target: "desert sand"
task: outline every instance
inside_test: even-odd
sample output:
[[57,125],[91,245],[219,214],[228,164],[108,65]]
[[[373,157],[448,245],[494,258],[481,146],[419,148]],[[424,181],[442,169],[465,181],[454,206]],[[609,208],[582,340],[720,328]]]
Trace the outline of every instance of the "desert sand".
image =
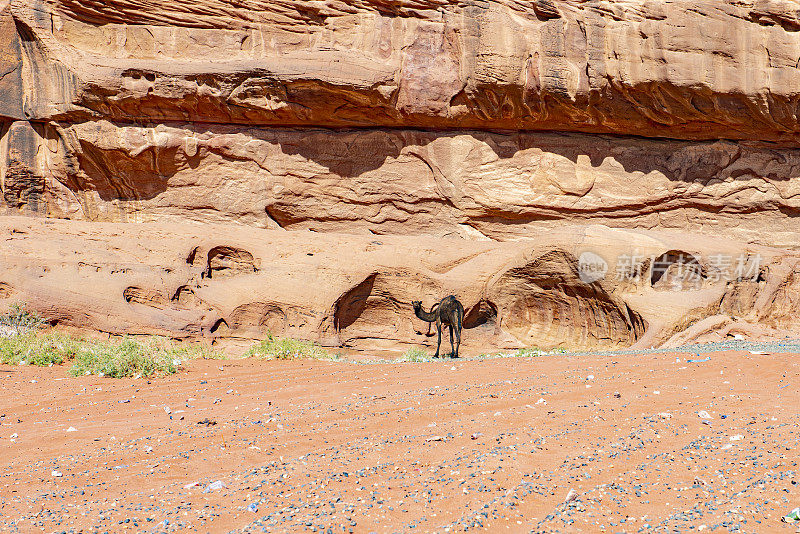
[[[180,531],[431,532],[478,530],[498,532],[792,531],[780,518],[798,506],[796,354],[667,353],[685,345],[738,339],[774,343],[800,338],[800,15],[794,0],[314,0],[0,0],[0,316],[20,303],[58,330],[103,338],[157,335],[237,355],[268,335],[307,340],[348,355],[348,362],[193,360],[178,375],[147,380],[68,378],[66,368],[0,367],[0,530],[24,532],[176,532]],[[549,356],[407,363],[370,361],[432,343],[410,303],[421,300],[426,308],[454,293],[465,306],[463,356],[533,347],[573,351]]]
[[797,421],[796,354],[754,354],[728,351],[697,355],[690,353],[564,355],[480,360],[449,359],[428,363],[374,363],[302,361],[195,360],[176,376],[150,379],[67,378],[66,368],[0,367],[0,529],[12,532],[221,532],[449,532],[482,530],[492,532],[688,532],[702,529],[742,532],[794,531],[780,519],[798,504]]

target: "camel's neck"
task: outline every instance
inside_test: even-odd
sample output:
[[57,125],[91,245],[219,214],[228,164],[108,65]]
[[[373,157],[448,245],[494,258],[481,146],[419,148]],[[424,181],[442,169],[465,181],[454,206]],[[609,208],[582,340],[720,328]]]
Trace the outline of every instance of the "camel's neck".
[[421,307],[415,310],[415,315],[420,319],[427,322],[432,322],[436,320],[436,315],[433,313],[436,308],[435,304],[431,311],[432,312],[427,312]]

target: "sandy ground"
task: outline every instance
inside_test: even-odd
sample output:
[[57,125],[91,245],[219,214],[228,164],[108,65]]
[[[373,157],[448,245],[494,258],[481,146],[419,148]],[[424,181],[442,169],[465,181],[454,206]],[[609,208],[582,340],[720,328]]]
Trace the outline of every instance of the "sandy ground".
[[[180,531],[433,532],[479,530],[495,532],[663,532],[704,530],[742,532],[796,531],[779,519],[799,504],[797,354],[710,353],[708,362],[687,363],[687,354],[567,356],[425,363],[366,364],[317,362],[195,361],[177,376],[150,380],[117,380],[94,377],[66,378],[66,368],[0,367],[0,530],[14,532],[171,532]],[[218,480],[226,486],[212,491],[208,486]],[[697,413],[704,410],[711,418],[704,421]]]

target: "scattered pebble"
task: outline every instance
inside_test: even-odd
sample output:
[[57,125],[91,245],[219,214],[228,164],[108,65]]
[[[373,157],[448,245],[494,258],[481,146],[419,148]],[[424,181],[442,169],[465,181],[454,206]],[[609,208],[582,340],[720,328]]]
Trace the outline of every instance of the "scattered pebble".
[[[262,362],[230,364],[224,376],[215,370],[218,362],[204,362],[207,379],[172,377],[145,385],[106,379],[102,393],[71,378],[50,389],[54,369],[18,368],[0,381],[0,432],[27,435],[23,453],[19,446],[5,463],[6,483],[17,492],[2,491],[0,531],[134,532],[235,531],[379,532],[389,525],[401,532],[500,532],[504,531],[587,532],[771,532],[792,507],[800,471],[792,448],[797,395],[793,389],[765,388],[764,383],[788,384],[793,359],[776,352],[770,359],[743,358],[741,349],[734,355],[715,355],[712,363],[678,373],[670,354],[631,358],[622,354],[566,360],[556,355],[483,363],[460,360],[457,374],[441,362],[411,366]],[[62,416],[76,421],[103,422],[88,439],[58,437]],[[27,391],[53,391],[54,404],[19,403],[15,399]],[[187,421],[154,416],[168,403],[172,415],[188,411]],[[55,474],[63,464],[70,474],[63,482]],[[692,412],[704,423],[708,428],[689,424]],[[11,465],[22,453],[29,468]],[[592,393],[583,387],[599,376]]]
[[222,480],[218,480],[211,483],[206,486],[202,492],[203,493],[208,493],[222,489],[227,488],[226,484]]

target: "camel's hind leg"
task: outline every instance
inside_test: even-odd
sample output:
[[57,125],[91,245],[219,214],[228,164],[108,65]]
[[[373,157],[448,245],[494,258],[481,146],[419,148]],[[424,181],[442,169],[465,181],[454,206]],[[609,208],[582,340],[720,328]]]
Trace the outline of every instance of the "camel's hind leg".
[[436,352],[434,356],[434,358],[438,358],[439,356],[441,340],[441,333],[442,328],[441,321],[437,319],[436,323],[437,329],[437,347]]
[[459,351],[460,347],[461,339],[463,324],[463,308],[459,308],[456,313],[456,319],[457,321],[455,326],[456,336],[456,340],[457,342],[454,355],[455,358],[458,358]]
[[455,348],[454,341],[454,327],[451,325],[449,325],[449,332],[451,347],[451,356],[456,357],[457,357],[457,352]]

